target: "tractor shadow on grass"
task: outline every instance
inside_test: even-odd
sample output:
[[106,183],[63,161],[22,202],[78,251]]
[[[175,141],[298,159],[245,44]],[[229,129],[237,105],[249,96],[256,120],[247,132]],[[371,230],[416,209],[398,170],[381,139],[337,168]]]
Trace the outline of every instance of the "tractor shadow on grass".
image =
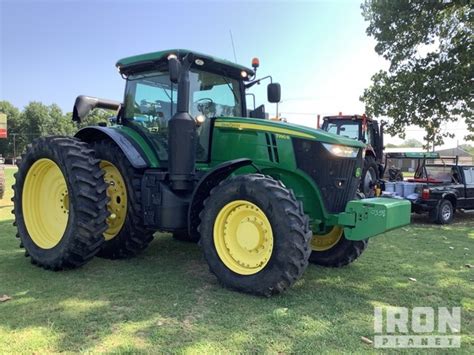
[[[19,249],[10,221],[0,223],[0,250],[6,253],[0,256],[0,292],[10,295],[13,299],[0,305],[0,331],[4,331],[9,338],[0,342],[0,351],[105,351],[109,352],[192,351],[213,352],[231,350],[243,352],[283,351],[288,352],[349,351],[368,350],[359,337],[373,335],[373,305],[418,306],[423,299],[423,305],[458,305],[469,288],[463,288],[467,277],[443,257],[444,243],[434,249],[426,248],[426,238],[419,226],[410,226],[408,232],[393,232],[374,240],[359,261],[346,268],[330,269],[310,265],[302,279],[283,295],[267,299],[238,293],[222,288],[208,270],[198,245],[175,241],[168,235],[159,235],[143,254],[133,259],[114,261],[97,258],[80,269],[55,273],[32,266]],[[454,258],[459,258],[457,244],[462,245],[462,238],[456,235],[452,242],[456,246]],[[418,281],[413,283],[407,277],[416,277]],[[453,290],[453,283],[459,285],[457,290]]]

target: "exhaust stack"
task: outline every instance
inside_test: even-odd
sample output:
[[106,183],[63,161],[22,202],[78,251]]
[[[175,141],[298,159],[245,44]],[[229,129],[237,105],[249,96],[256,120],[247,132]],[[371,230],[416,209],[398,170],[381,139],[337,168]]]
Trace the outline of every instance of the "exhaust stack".
[[170,74],[170,78],[172,82],[178,81],[178,90],[177,111],[168,124],[168,139],[169,155],[168,159],[169,169],[169,176],[172,189],[181,191],[192,190],[194,186],[196,145],[197,141],[196,132],[196,125],[194,120],[189,113],[189,97],[190,93],[189,72],[190,67],[194,60],[193,53],[188,53],[179,63],[176,56],[169,57]]

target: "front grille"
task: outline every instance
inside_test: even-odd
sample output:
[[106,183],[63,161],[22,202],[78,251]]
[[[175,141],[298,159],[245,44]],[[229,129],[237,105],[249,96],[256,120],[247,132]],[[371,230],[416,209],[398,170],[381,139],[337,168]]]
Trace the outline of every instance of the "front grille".
[[354,176],[357,168],[362,168],[362,152],[360,151],[357,158],[346,158],[334,156],[317,141],[313,141],[297,138],[292,138],[293,145],[296,159],[297,167],[305,172],[314,180],[321,192],[324,204],[327,210],[332,213],[338,213],[344,211],[348,201],[354,198],[361,179]]

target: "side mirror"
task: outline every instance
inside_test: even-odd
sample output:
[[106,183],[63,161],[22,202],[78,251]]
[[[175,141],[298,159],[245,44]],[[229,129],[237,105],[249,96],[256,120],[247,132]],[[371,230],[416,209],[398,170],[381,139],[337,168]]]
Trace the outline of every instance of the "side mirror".
[[281,98],[281,88],[279,83],[269,83],[267,87],[267,98],[270,103],[276,103],[280,102]]
[[172,57],[168,59],[169,75],[169,77],[171,82],[177,84],[180,76],[181,69],[181,65],[179,61],[176,57]]

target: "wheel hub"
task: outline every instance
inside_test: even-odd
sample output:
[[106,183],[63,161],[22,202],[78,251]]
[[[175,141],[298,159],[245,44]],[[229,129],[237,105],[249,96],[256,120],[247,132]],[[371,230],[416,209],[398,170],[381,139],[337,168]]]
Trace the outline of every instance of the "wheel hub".
[[451,214],[451,210],[449,206],[445,205],[445,207],[444,205],[441,212],[444,219],[444,220],[448,220],[450,218]]
[[330,249],[336,245],[342,237],[343,233],[343,228],[339,226],[334,226],[330,231],[325,234],[319,235],[314,235],[311,240],[311,247],[313,251],[325,251]]
[[260,244],[260,240],[258,227],[253,223],[249,221],[244,221],[237,227],[236,236],[237,241],[240,246],[250,252],[257,248]]
[[61,193],[60,202],[60,208],[61,208],[63,213],[66,214],[70,213],[69,212],[69,197],[68,190],[66,189]]
[[121,174],[116,166],[110,162],[103,159],[100,164],[101,169],[105,172],[104,179],[108,186],[107,191],[107,196],[110,198],[107,207],[110,213],[109,217],[107,219],[108,228],[104,233],[104,237],[107,241],[113,239],[121,230],[125,222],[127,211],[127,194],[125,182]]
[[22,210],[26,227],[31,238],[36,245],[43,249],[50,249],[58,245],[61,240],[66,229],[69,217],[70,201],[66,181],[62,171],[54,161],[44,158],[38,160],[30,167],[26,176],[22,194]]
[[247,275],[253,274],[263,269],[270,259],[273,247],[273,236],[271,226],[265,214],[254,204],[248,201],[240,200],[231,202],[222,208],[217,217],[214,226],[214,240],[217,252],[223,263],[230,269],[238,274]]

